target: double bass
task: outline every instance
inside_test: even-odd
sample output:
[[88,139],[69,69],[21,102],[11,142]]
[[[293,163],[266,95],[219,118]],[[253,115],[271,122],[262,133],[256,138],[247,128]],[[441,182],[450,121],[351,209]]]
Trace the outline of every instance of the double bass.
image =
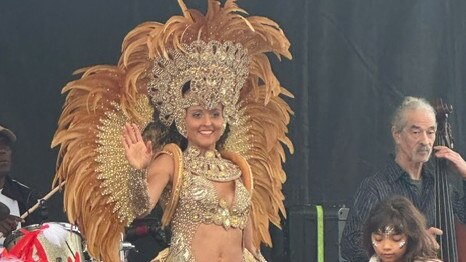
[[[443,230],[443,235],[437,238],[440,246],[439,255],[442,260],[446,262],[466,262],[466,226],[456,221],[454,216],[449,188],[447,163],[445,159],[435,158],[435,183],[436,215],[435,226]],[[434,104],[436,110],[437,126],[437,131],[435,145],[442,145],[453,149],[453,138],[451,134],[451,127],[448,121],[448,117],[453,111],[452,106],[444,104],[442,100],[440,100]]]
[[456,224],[456,232],[457,236],[458,248],[459,262],[466,262],[466,225],[458,222]]

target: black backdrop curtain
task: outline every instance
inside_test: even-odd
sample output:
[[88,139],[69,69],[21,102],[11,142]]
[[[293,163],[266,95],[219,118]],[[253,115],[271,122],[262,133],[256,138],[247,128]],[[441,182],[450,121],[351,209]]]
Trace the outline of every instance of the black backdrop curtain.
[[[239,4],[252,14],[268,16],[280,24],[292,43],[293,60],[273,63],[282,85],[295,94],[296,98],[289,101],[295,112],[290,128],[290,135],[295,144],[296,153],[288,157],[286,164],[288,179],[284,187],[287,206],[322,203],[351,204],[353,194],[361,180],[381,165],[392,150],[390,131],[390,114],[406,95],[421,96],[429,99],[440,97],[453,105],[455,111],[451,117],[457,150],[461,153],[466,152],[464,131],[466,124],[463,119],[466,111],[463,77],[466,67],[465,46],[466,2],[459,0],[391,0],[367,0],[363,1],[335,0],[239,0]],[[50,188],[55,167],[56,151],[49,148],[64,99],[59,90],[73,78],[72,73],[76,69],[96,64],[115,64],[118,59],[122,40],[126,33],[140,23],[148,20],[165,21],[168,17],[181,12],[175,0],[99,1],[92,0],[74,1],[49,0],[35,1],[2,0],[0,6],[0,124],[10,127],[19,137],[16,147],[15,177],[45,194]],[[60,196],[50,202],[50,221],[65,221]],[[189,7],[205,8],[204,0],[185,0]],[[274,255],[282,258],[286,248],[278,245]],[[283,234],[275,233],[276,243],[283,243]]]

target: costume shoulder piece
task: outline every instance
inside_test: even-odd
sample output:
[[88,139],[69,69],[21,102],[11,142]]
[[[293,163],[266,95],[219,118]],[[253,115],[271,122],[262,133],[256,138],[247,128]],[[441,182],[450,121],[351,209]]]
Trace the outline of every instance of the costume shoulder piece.
[[[230,151],[241,155],[251,168],[253,180],[252,215],[256,245],[261,241],[271,245],[271,240],[268,232],[269,222],[280,225],[280,213],[285,214],[281,189],[286,177],[281,164],[285,159],[284,144],[293,152],[292,144],[286,135],[290,116],[292,112],[288,105],[280,96],[292,97],[291,93],[281,86],[274,74],[266,53],[270,52],[276,55],[291,58],[289,50],[290,43],[279,26],[267,17],[247,16],[245,11],[238,7],[235,0],[226,0],[223,5],[217,0],[208,0],[208,11],[204,14],[196,10],[188,9],[182,0],[178,0],[183,15],[171,17],[166,23],[146,22],[133,29],[124,39],[122,53],[118,65],[101,65],[80,70],[81,78],[67,84],[63,89],[67,96],[52,144],[60,147],[54,184],[66,180],[64,207],[70,222],[78,225],[86,240],[91,256],[106,261],[118,261],[119,242],[124,228],[136,217],[147,212],[147,204],[139,194],[148,192],[133,189],[145,187],[144,174],[134,175],[125,158],[121,138],[124,122],[135,122],[143,129],[151,122],[162,128],[156,133],[153,143],[157,151],[170,141],[165,139],[174,125],[181,135],[185,135],[184,109],[195,101],[203,101],[208,108],[222,103],[225,122],[230,129],[227,141],[221,151]],[[184,96],[182,91],[187,82],[190,86],[189,96]],[[165,224],[169,221],[171,211],[164,218]]]
[[254,180],[252,176],[252,173],[250,165],[248,163],[245,158],[243,158],[240,154],[233,152],[224,151],[220,153],[225,159],[229,160],[235,164],[240,168],[242,174],[241,177],[243,183],[248,191],[249,191],[252,195],[254,186],[253,187]]

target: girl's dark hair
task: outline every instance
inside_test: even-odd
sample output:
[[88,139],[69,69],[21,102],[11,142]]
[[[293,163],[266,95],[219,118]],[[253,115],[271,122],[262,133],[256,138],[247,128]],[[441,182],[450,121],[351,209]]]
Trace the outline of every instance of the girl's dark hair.
[[420,259],[434,259],[438,257],[433,247],[433,244],[426,230],[426,219],[408,199],[402,196],[394,196],[380,202],[373,207],[363,227],[363,244],[368,252],[369,256],[375,255],[375,251],[372,245],[372,240],[371,235],[380,230],[383,232],[386,227],[393,227],[396,233],[400,234],[403,233],[407,235],[407,241],[406,252],[402,261],[411,262]]

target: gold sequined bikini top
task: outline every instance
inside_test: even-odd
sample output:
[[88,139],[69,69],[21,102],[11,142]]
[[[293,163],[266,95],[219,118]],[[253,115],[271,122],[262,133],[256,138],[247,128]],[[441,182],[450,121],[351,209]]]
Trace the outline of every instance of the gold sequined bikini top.
[[185,171],[185,178],[180,196],[178,212],[187,214],[184,218],[196,223],[211,224],[222,226],[226,229],[233,228],[237,228],[244,229],[248,221],[251,199],[249,193],[239,179],[234,181],[235,185],[234,199],[230,206],[224,199],[219,198],[216,188],[211,181],[201,176],[191,174],[189,171]]
[[[222,158],[219,152],[215,150],[209,150],[202,155],[198,147],[190,146],[183,152],[184,160],[185,178],[180,197],[180,205],[186,205],[183,211],[190,213],[189,217],[195,222],[200,222],[206,224],[214,223],[223,227],[228,230],[230,227],[243,229],[247,223],[251,198],[249,193],[239,179],[241,175],[241,169],[230,161]],[[225,199],[220,198],[212,181],[223,182],[234,181],[235,186],[233,202],[230,206]]]
[[[244,165],[245,160],[236,154],[226,154],[232,161],[222,158],[218,152],[214,152],[214,155],[201,156],[201,158],[195,158],[199,151],[190,151],[188,148],[183,155],[178,148],[169,151],[174,157],[179,174],[175,176],[174,180],[176,181],[172,187],[166,189],[161,198],[162,205],[165,207],[165,212],[176,209],[176,213],[182,213],[183,215],[178,214],[172,217],[173,214],[163,215],[176,220],[182,220],[187,219],[195,223],[214,224],[222,226],[226,229],[233,228],[237,228],[244,229],[248,220],[251,203],[251,199],[250,190],[252,186],[252,180],[250,176],[250,170],[248,164]],[[229,203],[219,197],[217,191],[212,181],[234,181],[235,187],[233,202]],[[218,161],[210,160],[206,162],[200,161],[193,161],[193,159],[202,159],[202,157],[209,158],[215,157]],[[202,167],[196,166],[200,163],[211,163]],[[215,170],[224,174],[215,173],[208,170]],[[243,173],[247,173],[245,177]],[[172,207],[176,204],[176,208]]]
[[[179,220],[178,214],[181,207],[190,209],[190,206],[180,202],[186,202],[181,199],[181,194],[185,195],[187,190],[192,185],[201,185],[202,190],[194,190],[202,195],[204,189],[207,190],[206,196],[215,196],[214,200],[216,208],[225,206],[218,197],[215,187],[212,182],[204,178],[204,181],[199,181],[201,177],[193,174],[185,168],[185,156],[177,144],[166,144],[163,148],[155,157],[161,154],[168,154],[173,157],[175,170],[173,175],[172,182],[164,191],[160,199],[160,202],[164,210],[162,218],[162,226],[167,226],[175,220]],[[230,218],[222,221],[217,223],[223,225],[225,221],[225,227],[229,224],[241,226],[241,219],[236,223],[238,215],[242,217],[246,217],[250,214],[246,214],[242,203],[247,203],[248,210],[251,205],[251,193],[254,186],[253,182],[251,169],[246,160],[240,155],[233,152],[224,151],[220,153],[222,159],[230,161],[229,163],[239,169],[241,174],[240,178],[235,179],[235,195],[233,203],[228,211],[228,215],[222,217]],[[215,214],[214,209],[211,204],[207,204],[203,201],[199,201],[196,205],[200,204],[205,207],[210,206],[209,214]],[[197,218],[193,212],[193,219],[201,221],[212,222],[208,214],[206,220]],[[225,209],[223,213],[227,213]]]

